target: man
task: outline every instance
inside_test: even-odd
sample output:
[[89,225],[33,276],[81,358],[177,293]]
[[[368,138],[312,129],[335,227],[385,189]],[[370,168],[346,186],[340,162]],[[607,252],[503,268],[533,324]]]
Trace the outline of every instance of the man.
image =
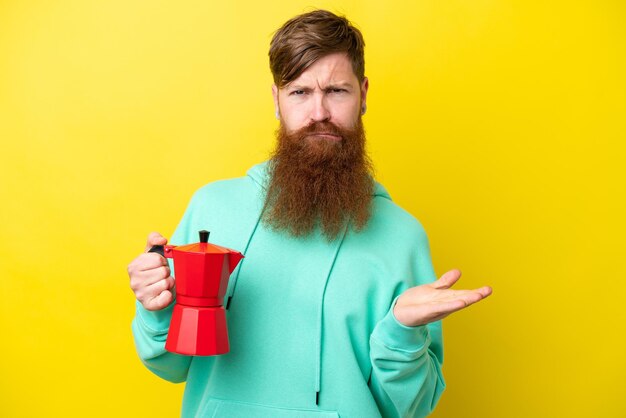
[[[242,251],[246,257],[231,276],[227,296],[230,303],[227,314],[231,349],[225,356],[195,357],[169,353],[164,349],[175,292],[175,281],[163,256],[144,252],[128,266],[131,286],[137,298],[137,314],[132,325],[139,356],[147,367],[160,377],[175,382],[187,381],[182,410],[182,416],[253,417],[372,417],[425,416],[433,410],[445,386],[441,371],[443,353],[440,319],[491,294],[491,288],[455,291],[449,288],[461,277],[458,270],[449,271],[437,281],[432,268],[426,234],[417,220],[393,203],[385,189],[372,179],[361,116],[366,110],[368,79],[364,76],[363,37],[346,19],[320,9],[291,19],[276,32],[270,44],[270,66],[274,77],[273,96],[279,125],[276,148],[269,162],[250,168],[246,177],[210,183],[195,193],[171,241],[178,245],[197,241],[197,230],[209,229],[213,243]],[[162,235],[151,233],[146,248],[168,242]]]

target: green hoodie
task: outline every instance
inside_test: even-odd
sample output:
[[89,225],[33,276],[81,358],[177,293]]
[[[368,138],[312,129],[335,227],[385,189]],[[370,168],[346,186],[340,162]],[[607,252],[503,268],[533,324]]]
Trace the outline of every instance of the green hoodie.
[[396,298],[408,287],[435,281],[426,234],[418,221],[394,203],[384,188],[376,182],[372,203],[372,217],[365,229],[357,233],[348,228],[331,243],[318,231],[305,238],[295,238],[267,227],[260,221],[267,178],[267,162],[252,167],[245,177],[210,183],[196,192],[171,240],[175,246],[198,241],[198,230],[209,229],[212,243],[241,251],[245,257],[231,275],[226,300],[230,301],[227,316],[230,345],[230,353],[213,357],[187,356],[170,353],[164,350],[173,305],[160,311],[147,311],[137,301],[137,313],[132,325],[137,350],[142,361],[156,375],[173,382],[186,382],[181,416],[238,417],[419,417],[429,415],[445,387],[441,371],[443,356],[441,322],[436,322],[425,326],[407,327],[397,321],[391,311]]

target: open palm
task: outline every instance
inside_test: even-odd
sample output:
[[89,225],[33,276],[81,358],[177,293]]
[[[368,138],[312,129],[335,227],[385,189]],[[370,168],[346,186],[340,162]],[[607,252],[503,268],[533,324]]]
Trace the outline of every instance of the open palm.
[[441,319],[456,311],[463,309],[489,296],[492,292],[491,287],[487,286],[472,290],[454,290],[449,288],[460,279],[461,272],[455,269],[447,272],[436,281],[432,283],[407,289],[398,299],[394,308],[394,315],[399,322],[407,326],[415,326],[427,324]]

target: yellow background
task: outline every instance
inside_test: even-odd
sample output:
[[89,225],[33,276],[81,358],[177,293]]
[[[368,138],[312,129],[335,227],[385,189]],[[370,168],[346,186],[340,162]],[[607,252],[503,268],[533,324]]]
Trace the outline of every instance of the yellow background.
[[139,1],[0,1],[0,246],[2,279],[0,309],[0,416],[178,416],[183,386],[163,382],[143,368],[135,354],[129,325],[135,311],[125,266],[143,250],[146,235],[154,229],[170,236],[194,190],[212,180],[243,175],[248,167],[266,158],[273,145],[274,119],[267,54],[271,33],[289,18],[317,6],[347,15],[365,33],[367,74],[370,79],[368,112],[364,119],[378,176],[397,202],[422,221],[430,237],[434,264],[439,275],[456,266],[465,272],[459,287],[494,286],[492,298],[445,320],[445,374],[448,386],[433,417],[626,417],[624,281],[626,93],[626,7],[622,1],[510,1],[500,0],[283,2]]

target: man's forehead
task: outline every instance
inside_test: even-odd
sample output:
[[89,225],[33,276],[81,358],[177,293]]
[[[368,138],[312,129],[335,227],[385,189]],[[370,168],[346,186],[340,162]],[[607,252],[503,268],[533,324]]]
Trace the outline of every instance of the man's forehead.
[[351,63],[346,53],[334,53],[323,57],[314,62],[311,66],[301,73],[296,79],[284,86],[284,88],[303,87],[313,87],[318,84],[322,87],[329,85],[336,86],[351,87],[358,83],[357,78],[353,71]]

